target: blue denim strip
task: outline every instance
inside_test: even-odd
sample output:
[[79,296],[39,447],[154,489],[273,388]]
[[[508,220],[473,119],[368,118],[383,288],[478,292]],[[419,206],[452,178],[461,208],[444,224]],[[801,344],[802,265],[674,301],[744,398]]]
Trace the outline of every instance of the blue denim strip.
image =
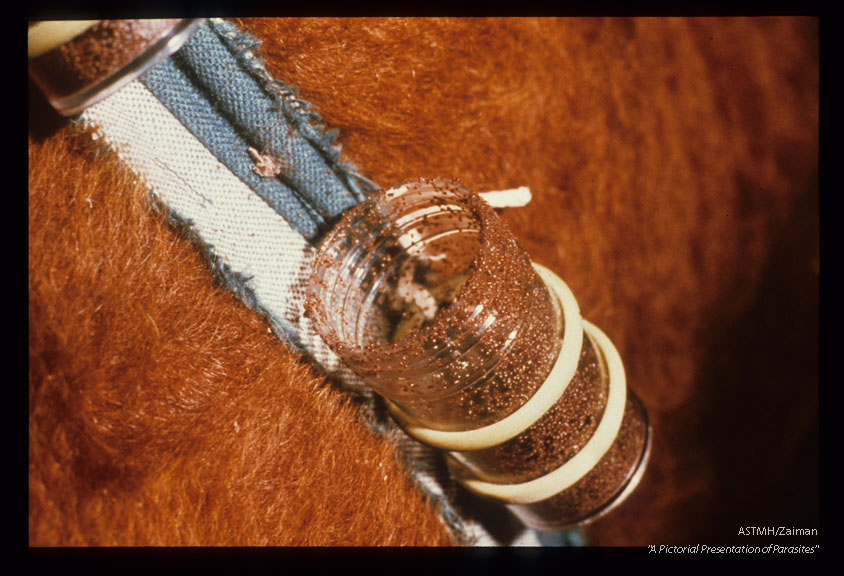
[[227,167],[294,227],[299,232],[308,238],[315,236],[320,225],[324,223],[320,217],[304,203],[294,191],[277,179],[260,178],[252,169],[253,163],[248,151],[249,145],[241,139],[234,127],[216,112],[205,95],[195,88],[186,74],[177,67],[171,58],[149,71],[141,80],[172,113]]
[[[242,32],[229,22],[222,20],[213,20],[208,23],[232,54],[237,56],[239,66],[245,67],[263,90],[265,95],[278,107],[272,109],[273,121],[268,124],[271,131],[263,140],[272,146],[282,141],[287,136],[275,119],[277,110],[281,111],[286,121],[293,125],[296,131],[293,147],[299,147],[306,156],[296,157],[311,164],[311,170],[322,170],[327,166],[344,185],[335,189],[340,196],[348,192],[355,201],[360,201],[377,188],[375,184],[357,173],[353,165],[342,162],[340,156],[341,146],[334,142],[339,132],[335,130],[326,130],[319,115],[311,109],[310,104],[297,98],[295,89],[273,78],[265,68],[261,59],[255,56],[255,49],[261,44],[258,40]],[[265,108],[246,109],[246,114],[238,117],[238,122],[243,126],[251,127],[260,121],[259,113],[267,113]],[[327,201],[337,207],[348,204],[335,199],[314,197],[317,202]],[[322,158],[323,162],[311,157],[310,152],[299,138],[307,142]],[[228,85],[217,86],[218,93],[230,89]],[[337,215],[337,208],[331,208],[332,214]],[[269,151],[281,152],[276,146]],[[206,80],[211,78],[211,74],[204,76]],[[233,97],[243,96],[234,93]]]
[[[141,81],[216,157],[309,240],[317,240],[341,213],[355,204],[376,188],[374,184],[357,174],[353,167],[340,161],[340,147],[333,142],[335,134],[323,131],[317,115],[295,97],[295,91],[270,77],[253,51],[259,42],[223,21],[210,21],[191,37],[178,53],[142,77]],[[282,168],[276,176],[260,176],[255,171],[255,159],[250,153],[250,148],[262,155],[275,159]]]
[[326,129],[319,114],[312,110],[310,103],[299,99],[295,89],[277,80],[266,70],[262,59],[255,56],[254,50],[260,46],[260,41],[241,31],[227,20],[210,20],[209,25],[216,31],[219,37],[232,53],[237,55],[239,64],[249,71],[264,91],[276,104],[290,123],[294,125],[299,134],[321,155],[334,173],[343,183],[357,201],[363,200],[367,195],[377,189],[376,184],[359,174],[353,164],[341,162],[341,145],[335,141],[340,131]]

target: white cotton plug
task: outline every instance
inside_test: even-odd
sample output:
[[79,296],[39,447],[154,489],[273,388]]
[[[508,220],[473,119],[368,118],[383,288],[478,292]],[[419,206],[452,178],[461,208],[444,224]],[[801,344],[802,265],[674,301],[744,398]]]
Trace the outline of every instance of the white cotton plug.
[[524,206],[529,203],[532,197],[530,190],[527,186],[522,186],[517,188],[499,191],[493,191],[478,193],[487,203],[494,208],[517,207]]

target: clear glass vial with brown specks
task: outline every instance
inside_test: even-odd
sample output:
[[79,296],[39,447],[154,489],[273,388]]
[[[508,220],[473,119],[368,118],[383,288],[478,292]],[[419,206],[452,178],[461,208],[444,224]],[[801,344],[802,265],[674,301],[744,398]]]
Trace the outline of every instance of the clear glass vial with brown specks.
[[319,334],[347,365],[387,400],[391,413],[410,436],[444,451],[453,476],[473,493],[506,503],[527,526],[542,530],[560,530],[593,520],[624,500],[640,480],[649,453],[650,429],[642,403],[627,388],[623,365],[611,341],[599,329],[582,319],[574,296],[562,280],[544,267],[532,264],[503,221],[486,202],[453,180],[417,180],[378,194],[349,211],[322,244],[316,259],[305,310]]
[[427,427],[440,430],[467,430],[493,423],[515,411],[536,392],[553,366],[559,347],[559,318],[549,292],[507,227],[486,202],[455,181],[434,179],[411,182],[371,197],[349,211],[321,245],[314,267],[306,312],[329,347],[375,390]]
[[56,110],[66,116],[73,115],[109,96],[177,50],[201,24],[202,20],[186,19],[145,19],[141,20],[71,20],[30,22],[28,29],[28,66],[30,76]]

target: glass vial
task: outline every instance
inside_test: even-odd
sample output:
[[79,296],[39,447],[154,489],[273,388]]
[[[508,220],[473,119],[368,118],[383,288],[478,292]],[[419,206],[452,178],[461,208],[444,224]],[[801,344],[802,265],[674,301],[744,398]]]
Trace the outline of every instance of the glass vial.
[[40,21],[30,23],[28,29],[28,66],[30,76],[43,92],[50,103],[60,114],[67,116],[75,114],[107,97],[177,50],[201,24],[203,20],[181,19],[149,19],[143,20]]
[[559,316],[548,290],[508,228],[489,205],[457,182],[437,179],[412,182],[371,197],[350,210],[319,247],[305,310],[319,334],[347,365],[377,391],[427,427],[439,430],[469,430],[499,421],[519,408],[538,390],[553,366],[559,350]]
[[455,181],[437,179],[415,181],[373,196],[348,212],[319,247],[305,310],[324,341],[354,371],[384,398],[397,421],[412,437],[443,450],[455,478],[474,493],[506,503],[527,526],[542,530],[559,530],[590,521],[621,502],[639,482],[649,451],[650,433],[646,414],[639,400],[627,388],[623,367],[614,346],[600,330],[581,319],[574,295],[556,275],[530,261],[505,224],[487,203]]

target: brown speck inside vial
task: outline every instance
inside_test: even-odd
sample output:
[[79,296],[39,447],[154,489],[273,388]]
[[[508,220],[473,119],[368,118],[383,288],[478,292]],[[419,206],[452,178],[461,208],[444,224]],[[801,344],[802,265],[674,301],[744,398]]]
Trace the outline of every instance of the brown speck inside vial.
[[146,19],[142,20],[103,20],[70,41],[30,60],[29,66],[32,77],[50,99],[67,97],[106,78],[118,71],[140,55],[181,21],[177,19]]
[[559,400],[535,423],[512,439],[491,448],[470,451],[452,452],[452,456],[475,476],[486,481],[505,484],[521,483],[549,473],[567,462],[589,441],[602,418],[608,395],[608,381],[591,339],[584,333],[578,368]]
[[519,516],[526,525],[539,530],[560,530],[585,521],[594,519],[609,507],[614,505],[621,495],[627,491],[627,486],[645,465],[649,432],[647,415],[641,403],[632,391],[628,389],[624,415],[619,433],[607,453],[587,474],[572,486],[556,495],[536,503],[510,506],[512,510]]

